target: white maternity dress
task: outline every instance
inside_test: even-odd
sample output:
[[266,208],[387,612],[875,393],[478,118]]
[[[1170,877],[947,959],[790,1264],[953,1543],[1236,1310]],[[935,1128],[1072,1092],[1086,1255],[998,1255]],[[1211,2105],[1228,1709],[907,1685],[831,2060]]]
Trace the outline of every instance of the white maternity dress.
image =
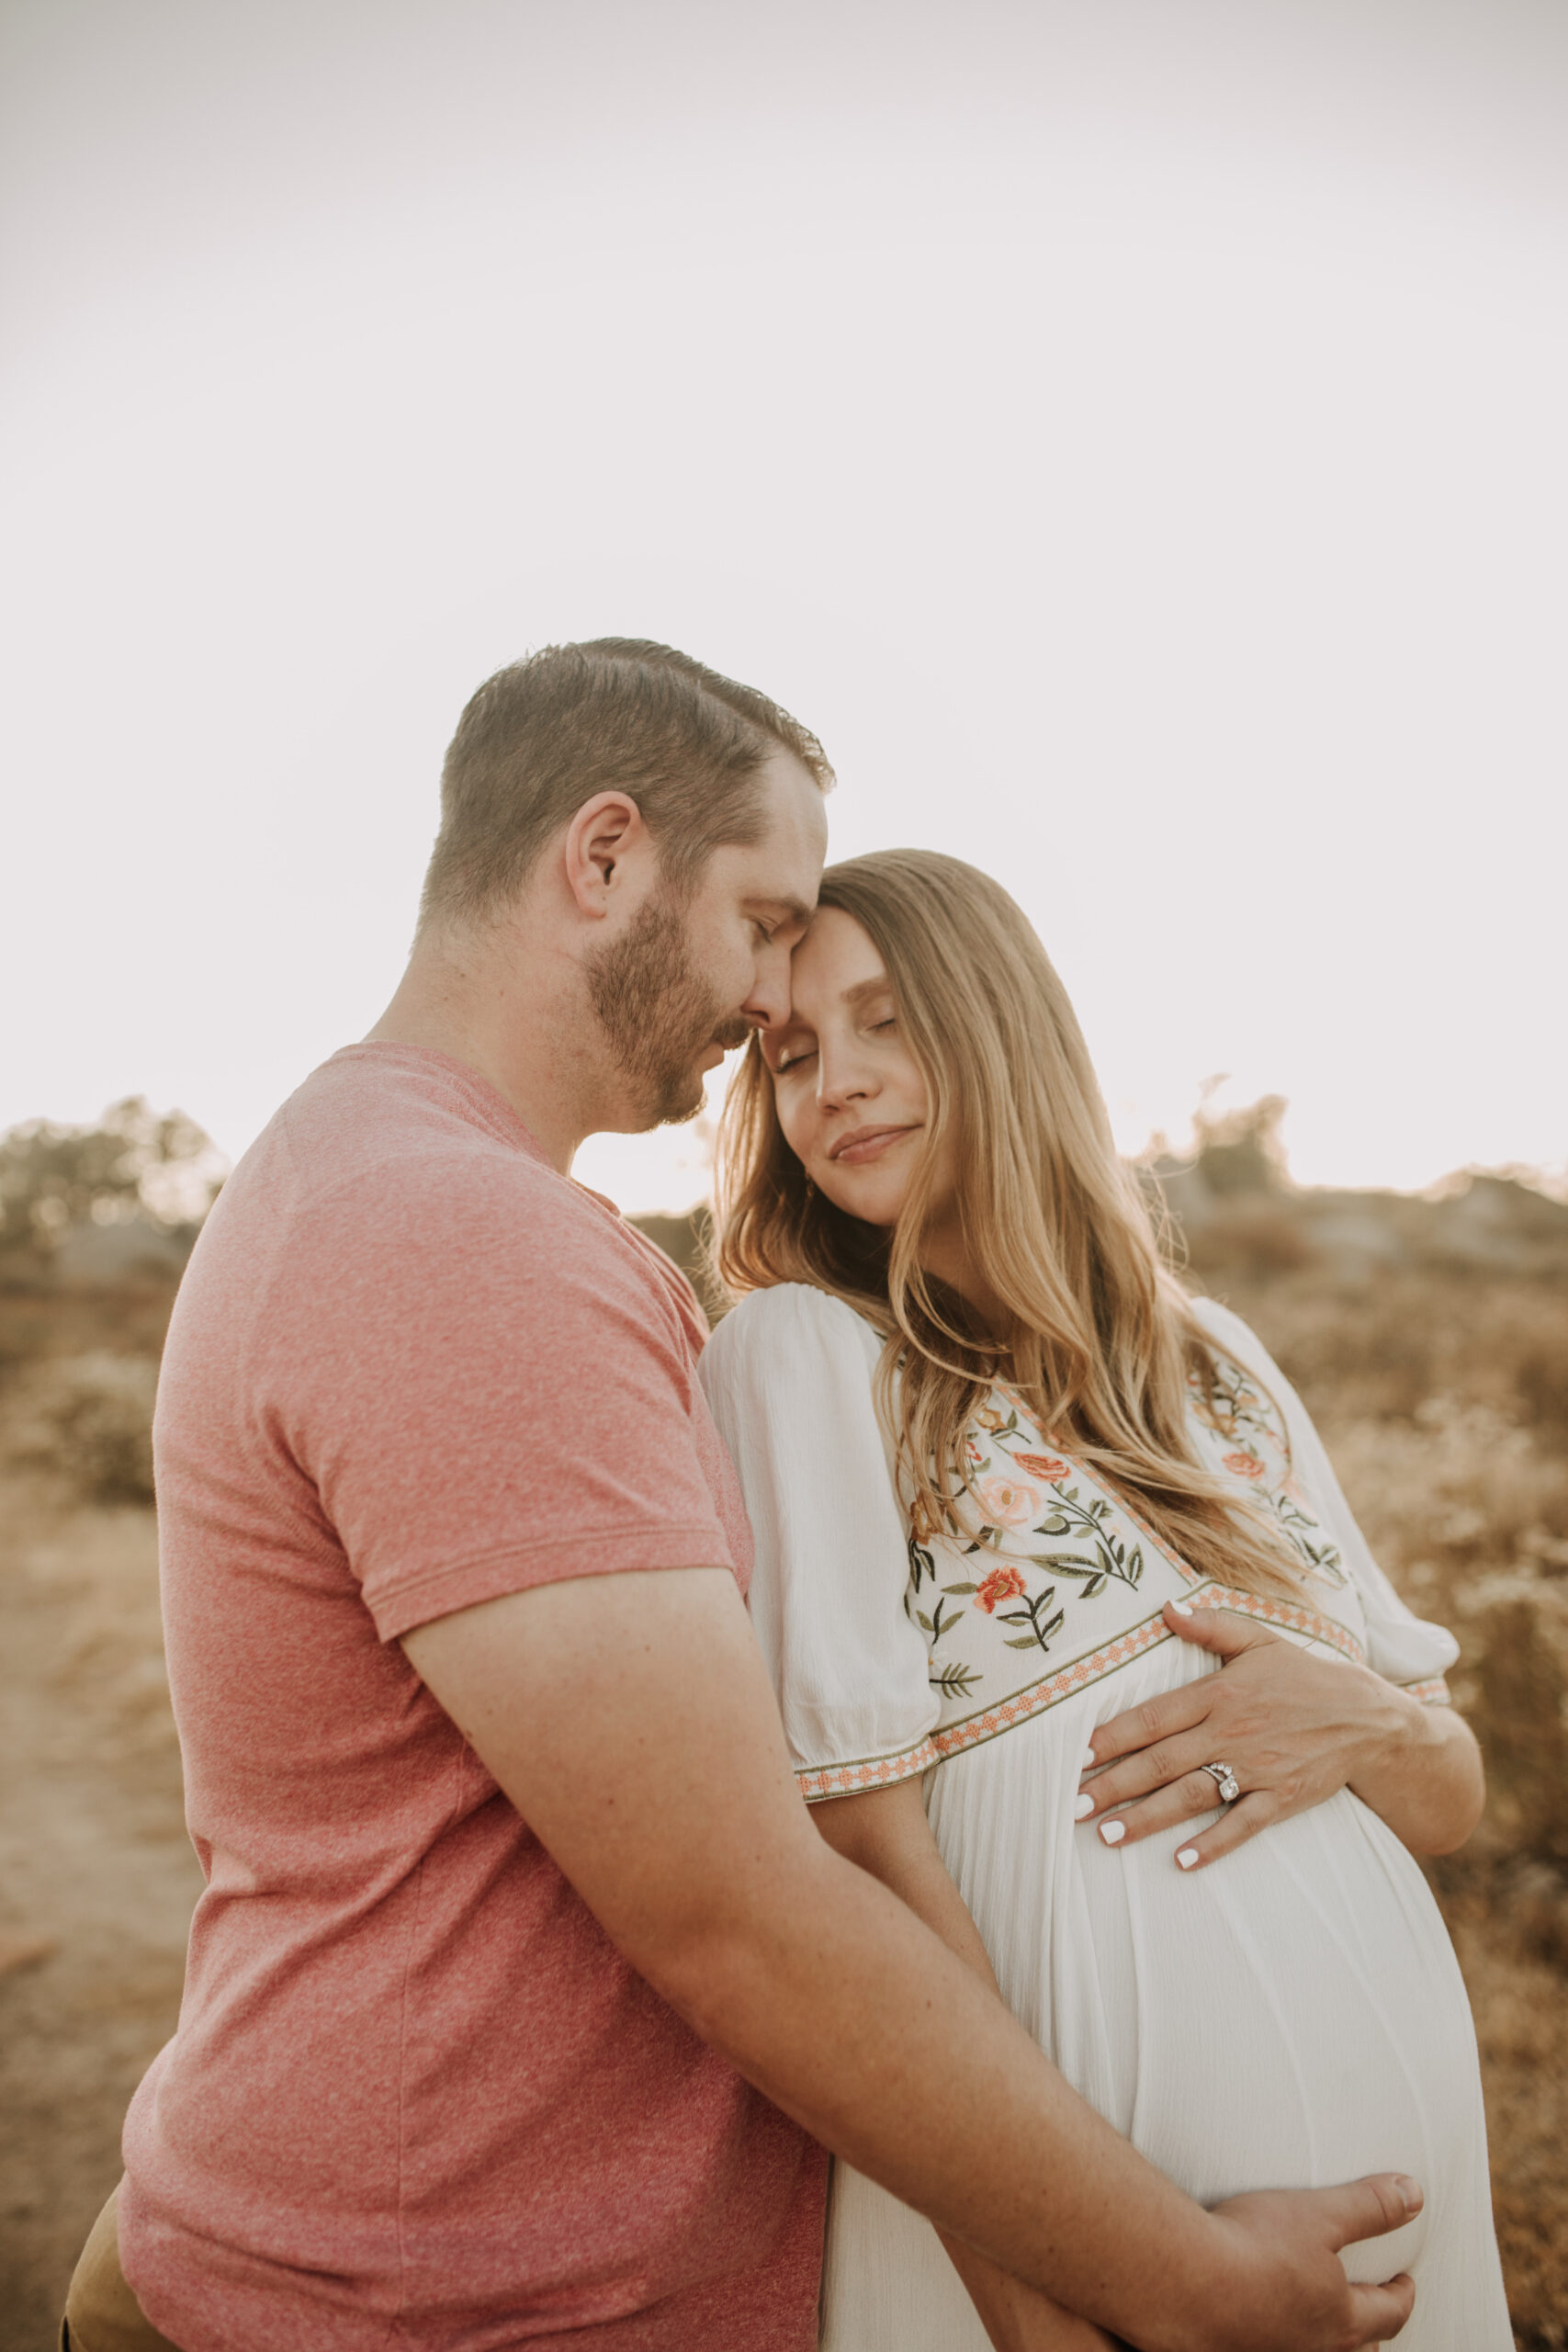
[[[1418,2299],[1400,2352],[1512,2352],[1491,2210],[1481,2088],[1470,2008],[1448,1936],[1418,1867],[1390,1828],[1347,1790],[1190,1876],[1173,1859],[1200,1823],[1113,1849],[1072,1815],[1091,1730],[1142,1700],[1217,1670],[1217,1660],[1170,1634],[1159,1613],[1168,1597],[1241,1611],[1309,1648],[1361,1660],[1427,1702],[1445,1703],[1452,1636],[1412,1616],[1371,1557],[1304,1408],[1245,1324],[1207,1301],[1198,1306],[1221,1360],[1214,1423],[1194,1405],[1190,1427],[1206,1460],[1272,1509],[1311,1573],[1299,1607],[1221,1589],[1186,1567],[1111,1492],[1047,1443],[1012,1393],[998,1387],[970,1424],[968,1466],[979,1512],[970,1542],[916,1525],[896,1488],[872,1390],[879,1338],[844,1304],[804,1285],[750,1295],[719,1327],[702,1359],[702,1383],[738,1466],[757,1542],[750,1604],[805,1795],[814,1801],[921,1775],[932,1832],[988,1950],[1005,2000],[1073,2085],[1158,2167],[1205,2205],[1250,2188],[1326,2185],[1385,2168],[1419,2178],[1427,2200],[1416,2222],[1346,2253],[1353,2278],[1413,2270]],[[987,2336],[928,2222],[842,2163],[835,2166],[824,2278],[823,2352],[986,2352]]]

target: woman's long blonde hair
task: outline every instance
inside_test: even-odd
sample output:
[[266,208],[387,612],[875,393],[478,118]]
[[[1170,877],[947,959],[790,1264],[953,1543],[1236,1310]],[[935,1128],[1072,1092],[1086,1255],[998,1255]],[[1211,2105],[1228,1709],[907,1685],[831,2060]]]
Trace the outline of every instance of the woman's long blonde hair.
[[[847,912],[874,942],[889,975],[902,1031],[929,1091],[925,1144],[891,1235],[851,1217],[812,1188],[778,1125],[772,1077],[754,1037],[725,1105],[718,1151],[717,1272],[734,1295],[794,1281],[839,1295],[886,1336],[878,1393],[918,1513],[931,1527],[961,1524],[964,1433],[996,1380],[1018,1391],[1045,1438],[1105,1478],[1196,1572],[1254,1593],[1300,1595],[1302,1566],[1264,1513],[1199,1462],[1188,1427],[1189,1375],[1196,1373],[1206,1406],[1216,1385],[1213,1351],[1169,1266],[1141,1187],[1117,1158],[1098,1083],[1071,1004],[1034,931],[1006,890],[978,869],[938,853],[897,849],[846,861],[824,873],[819,903]],[[964,1301],[921,1268],[921,1239],[933,1218],[936,1170],[947,1136],[956,1137],[957,1210],[970,1264],[1012,1317],[1005,1338],[987,1333]]]

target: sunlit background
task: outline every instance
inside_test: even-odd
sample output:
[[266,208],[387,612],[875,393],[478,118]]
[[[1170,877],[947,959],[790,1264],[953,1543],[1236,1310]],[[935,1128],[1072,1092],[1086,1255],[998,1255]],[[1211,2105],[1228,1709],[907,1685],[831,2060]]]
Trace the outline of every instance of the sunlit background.
[[[1420,1187],[1458,1166],[1568,1162],[1563,805],[1568,778],[1568,9],[1558,0],[8,0],[0,14],[6,284],[4,1002],[0,1119],[87,1119],[128,1091],[186,1109],[236,1155],[307,1069],[374,1021],[398,974],[432,831],[439,756],[465,696],[491,668],[535,644],[609,631],[661,637],[776,695],[818,731],[839,770],[834,853],[912,842],[966,855],[1008,881],[1038,925],[1077,1001],[1123,1146],[1185,1132],[1204,1080],[1228,1072],[1222,1101],[1283,1092],[1291,1166],[1303,1182]],[[700,1135],[592,1143],[578,1168],[634,1209],[683,1208],[704,1186]]]

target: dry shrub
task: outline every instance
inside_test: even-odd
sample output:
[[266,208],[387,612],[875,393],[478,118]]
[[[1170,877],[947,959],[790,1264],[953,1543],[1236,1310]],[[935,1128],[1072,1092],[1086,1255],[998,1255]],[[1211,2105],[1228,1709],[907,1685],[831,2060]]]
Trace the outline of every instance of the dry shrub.
[[149,1503],[153,1499],[152,1419],[158,1365],[149,1358],[96,1351],[74,1357],[39,1363],[15,1376],[6,1399],[6,1450],[13,1461],[51,1472],[83,1500],[102,1504]]
[[1507,1937],[1501,1937],[1484,1894],[1475,1890],[1444,1901],[1474,2012],[1487,2108],[1495,2218],[1517,2343],[1522,2352],[1568,2352],[1568,2228],[1564,2222],[1562,2102],[1568,2076],[1568,2007],[1561,1973],[1537,1957],[1514,1951]]
[[1462,1647],[1451,1687],[1486,1756],[1489,1796],[1483,1825],[1465,1849],[1433,1865],[1430,1875],[1453,1932],[1475,2011],[1487,2101],[1495,2208],[1517,2344],[1532,2352],[1568,2352],[1568,1286],[1393,1271],[1351,1289],[1292,1271],[1211,1284],[1252,1323],[1309,1403],[1372,1549],[1415,1610],[1452,1627]]

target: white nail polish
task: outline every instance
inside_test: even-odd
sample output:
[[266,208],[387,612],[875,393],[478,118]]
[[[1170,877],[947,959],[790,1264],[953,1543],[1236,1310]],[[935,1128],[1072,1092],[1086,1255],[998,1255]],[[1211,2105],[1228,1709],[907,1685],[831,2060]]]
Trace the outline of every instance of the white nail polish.
[[1111,1847],[1122,1842],[1125,1835],[1125,1825],[1119,1819],[1113,1818],[1102,1823],[1100,1832],[1102,1841]]
[[1170,1601],[1169,1605],[1175,1613],[1184,1617],[1190,1617],[1194,1613],[1190,1604],[1183,1600],[1177,1599]]
[[1075,1806],[1075,1818],[1080,1821],[1088,1817],[1094,1811],[1095,1800],[1091,1793],[1084,1792],[1077,1797]]
[[1178,1865],[1187,1871],[1196,1866],[1200,1860],[1200,1856],[1196,1848],[1186,1848],[1178,1852],[1176,1858]]
[[1092,1745],[1087,1746],[1080,1760],[1080,1774],[1095,1768],[1096,1760]]

